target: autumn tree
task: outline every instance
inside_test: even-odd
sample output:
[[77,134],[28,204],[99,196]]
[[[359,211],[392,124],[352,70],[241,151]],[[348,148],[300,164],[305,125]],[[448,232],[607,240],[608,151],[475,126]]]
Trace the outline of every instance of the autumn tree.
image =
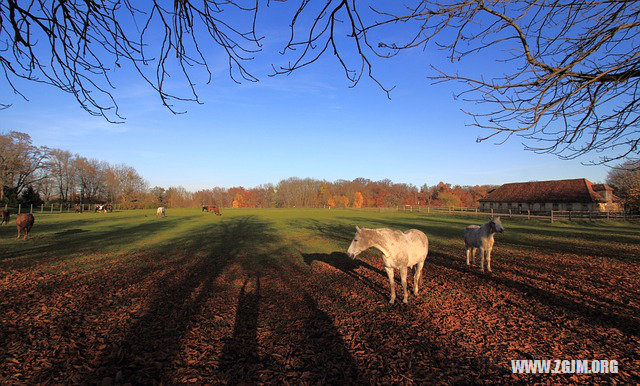
[[71,152],[64,150],[54,149],[49,153],[48,172],[57,185],[58,195],[60,202],[67,201],[71,192],[74,187],[75,171],[73,167],[73,156]]
[[626,161],[626,162],[610,170],[607,176],[607,183],[615,188],[615,194],[622,199],[625,205],[625,208],[636,211],[640,210],[640,161]]
[[243,195],[239,192],[237,194],[236,192],[234,199],[232,203],[232,207],[235,208],[241,208],[245,206],[244,199]]
[[356,208],[361,208],[364,202],[364,198],[361,192],[360,193],[359,191],[354,194],[353,203],[353,207]]
[[26,187],[34,184],[46,177],[46,174],[43,170],[45,166],[49,150],[45,147],[40,147],[33,145],[31,138],[28,134],[14,131],[4,134],[0,134],[0,201],[6,198],[10,201],[15,202],[18,198],[18,196]]

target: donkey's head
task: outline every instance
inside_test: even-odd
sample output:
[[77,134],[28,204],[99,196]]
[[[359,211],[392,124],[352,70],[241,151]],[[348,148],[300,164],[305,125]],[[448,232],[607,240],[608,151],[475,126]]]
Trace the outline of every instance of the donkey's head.
[[354,237],[346,253],[353,259],[360,253],[370,247],[368,240],[362,229],[356,226],[356,232]]
[[491,229],[492,232],[496,232],[503,233],[505,229],[504,228],[501,223],[500,217],[494,217],[496,218],[491,218],[491,220],[489,222]]

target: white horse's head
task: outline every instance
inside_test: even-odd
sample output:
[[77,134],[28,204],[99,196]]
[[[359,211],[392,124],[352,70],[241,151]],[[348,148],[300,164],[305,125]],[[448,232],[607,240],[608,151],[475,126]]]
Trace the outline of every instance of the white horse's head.
[[354,237],[346,253],[353,259],[359,254],[363,251],[369,248],[370,246],[366,238],[362,229],[356,226],[356,232]]

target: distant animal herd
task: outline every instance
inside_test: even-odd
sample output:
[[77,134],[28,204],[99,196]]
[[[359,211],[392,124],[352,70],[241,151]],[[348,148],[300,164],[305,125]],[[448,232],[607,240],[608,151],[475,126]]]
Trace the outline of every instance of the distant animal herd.
[[[403,302],[408,303],[407,279],[408,269],[415,267],[413,289],[414,295],[418,295],[420,281],[425,260],[428,254],[429,246],[428,237],[421,230],[413,229],[402,231],[385,228],[372,229],[356,227],[356,232],[347,251],[348,256],[354,259],[363,251],[370,248],[375,248],[383,253],[383,261],[390,285],[390,303],[394,304],[396,297],[394,275],[395,269],[399,270],[403,289]],[[466,262],[468,266],[475,264],[475,255],[479,250],[481,259],[481,271],[485,273],[485,260],[488,273],[491,272],[491,254],[494,243],[494,234],[505,232],[499,217],[495,217],[481,225],[470,225],[464,228],[463,232],[466,254]],[[22,236],[26,240],[35,220],[32,213],[18,214],[16,221],[18,239]],[[212,212],[216,215],[221,215],[218,206],[204,205],[200,208],[202,212]],[[8,224],[10,220],[10,211],[1,209],[1,225]],[[112,212],[114,207],[107,205],[96,205],[95,212]],[[166,207],[158,207],[156,211],[157,218],[166,217]],[[82,208],[78,205],[75,212],[81,212]]]
[[[16,238],[20,238],[21,234],[25,240],[26,240],[31,229],[35,221],[34,215],[30,213],[24,214],[17,214],[16,223],[18,234]],[[96,213],[109,213],[113,212],[113,206],[110,204],[100,204],[95,206],[94,211]],[[1,220],[0,225],[8,224],[10,220],[10,212],[6,208],[0,211]],[[222,215],[218,207],[211,205],[202,206],[202,212],[212,212],[220,216]],[[158,207],[156,211],[156,217],[166,217],[166,207]],[[77,204],[75,207],[75,213],[83,213],[83,205]]]

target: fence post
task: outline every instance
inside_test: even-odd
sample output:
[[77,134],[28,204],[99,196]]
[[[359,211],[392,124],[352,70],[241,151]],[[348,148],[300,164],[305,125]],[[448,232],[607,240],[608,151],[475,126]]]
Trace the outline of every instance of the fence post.
[[589,220],[592,221],[592,211],[589,211]]
[[62,213],[63,209],[63,206],[61,202],[60,205],[60,211],[59,209],[60,213]]
[[4,211],[8,210],[8,204],[5,204],[4,210],[6,210]]
[[22,213],[21,212],[21,204],[19,204],[18,207],[18,214]]
[[495,209],[491,208],[491,217],[495,216],[494,215],[494,210]]
[[551,223],[554,223],[554,214],[553,216],[554,211],[552,209],[551,212],[551,216],[550,214]]
[[32,215],[33,211],[33,204],[30,204],[30,212]]
[[430,211],[430,206],[427,206],[427,212],[429,215]]
[[477,218],[478,212],[478,208],[475,208],[475,215]]
[[50,212],[53,213],[54,206],[53,202],[51,205],[51,209]]
[[43,213],[44,204],[41,204],[41,213]]
[[527,217],[529,221],[530,219],[530,210],[527,210]]
[[509,218],[513,217],[512,216],[512,211],[513,210],[509,209]]
[[610,218],[609,211],[607,211],[607,220],[608,222]]

